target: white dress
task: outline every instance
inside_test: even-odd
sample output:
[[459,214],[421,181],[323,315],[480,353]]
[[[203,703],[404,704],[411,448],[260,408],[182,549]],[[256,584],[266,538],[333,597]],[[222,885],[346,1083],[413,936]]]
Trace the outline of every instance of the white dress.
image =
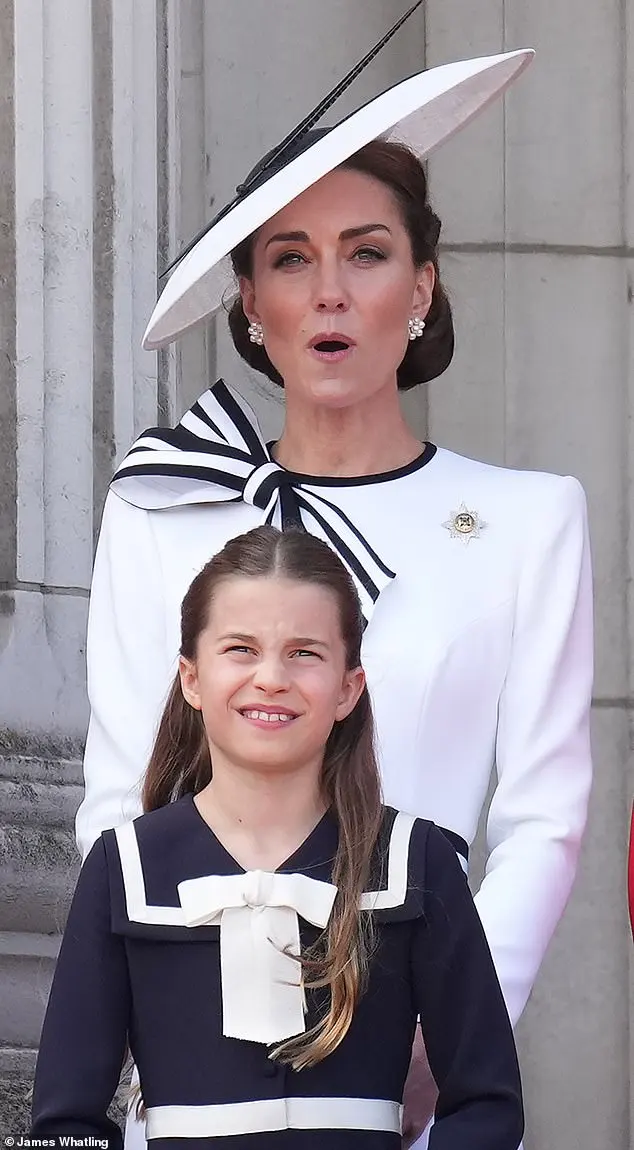
[[[521,1014],[548,944],[571,890],[584,826],[591,779],[589,724],[592,676],[592,591],[584,493],[575,478],[496,468],[429,445],[413,464],[385,474],[346,479],[297,476],[252,454],[255,418],[242,400],[237,401],[251,429],[236,434],[226,412],[228,389],[216,384],[184,419],[177,432],[146,434],[124,462],[106,502],[93,579],[88,638],[88,687],[92,711],[85,755],[86,795],[77,817],[77,837],[84,855],[101,832],[139,813],[139,784],[177,662],[180,603],[194,575],[229,539],[268,520],[280,522],[276,475],[292,485],[306,528],[333,542],[350,564],[372,574],[362,600],[368,621],[362,656],[374,707],[386,803],[433,821],[472,842],[494,768],[497,780],[487,823],[487,870],[476,900],[513,1024]],[[214,442],[227,457],[233,491],[220,491]]]

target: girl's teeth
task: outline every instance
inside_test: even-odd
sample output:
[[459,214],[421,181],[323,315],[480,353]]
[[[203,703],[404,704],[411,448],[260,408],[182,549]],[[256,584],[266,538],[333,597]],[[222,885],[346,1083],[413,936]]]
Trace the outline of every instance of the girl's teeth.
[[270,713],[259,711],[249,711],[245,712],[245,717],[252,719],[257,719],[272,722],[289,722],[292,717],[291,715],[279,713]]

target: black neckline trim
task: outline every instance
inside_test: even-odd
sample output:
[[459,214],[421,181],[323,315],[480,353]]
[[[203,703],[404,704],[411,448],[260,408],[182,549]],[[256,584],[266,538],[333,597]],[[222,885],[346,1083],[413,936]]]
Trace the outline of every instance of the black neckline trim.
[[291,477],[292,482],[312,486],[341,487],[362,486],[386,482],[405,477],[418,471],[428,464],[436,456],[437,446],[427,441],[422,452],[408,464],[385,472],[358,476],[319,476],[290,471],[277,461],[273,459],[272,451],[277,441],[269,441],[267,447],[271,458],[276,465]]

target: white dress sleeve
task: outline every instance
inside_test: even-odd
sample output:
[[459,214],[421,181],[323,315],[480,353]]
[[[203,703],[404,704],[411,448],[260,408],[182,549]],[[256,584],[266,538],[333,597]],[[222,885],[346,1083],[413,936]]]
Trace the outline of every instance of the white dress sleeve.
[[88,693],[91,711],[84,761],[85,795],[76,818],[77,841],[84,859],[101,832],[136,817],[141,810],[140,787],[162,710],[176,666],[176,654],[168,651],[165,630],[165,602],[159,552],[154,538],[150,513],[127,504],[111,491],[106,500],[92,581],[87,640]]
[[497,782],[487,822],[488,859],[485,876],[476,900],[512,1021],[515,1025],[525,1005],[548,944],[567,901],[575,875],[581,839],[585,825],[592,770],[589,733],[593,654],[591,573],[584,491],[575,478],[559,479],[547,502],[535,509],[535,520],[527,525],[526,552],[520,578],[510,662],[500,703],[496,750]]

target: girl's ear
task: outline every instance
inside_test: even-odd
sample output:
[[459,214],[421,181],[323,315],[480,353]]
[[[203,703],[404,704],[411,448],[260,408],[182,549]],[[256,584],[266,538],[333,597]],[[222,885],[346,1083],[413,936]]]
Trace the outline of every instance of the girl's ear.
[[186,701],[195,709],[200,711],[202,707],[199,690],[197,670],[195,662],[187,659],[181,656],[179,659],[179,673],[182,693]]
[[345,672],[340,696],[335,716],[335,721],[340,721],[348,716],[352,712],[362,693],[366,684],[366,678],[363,668],[359,667]]

